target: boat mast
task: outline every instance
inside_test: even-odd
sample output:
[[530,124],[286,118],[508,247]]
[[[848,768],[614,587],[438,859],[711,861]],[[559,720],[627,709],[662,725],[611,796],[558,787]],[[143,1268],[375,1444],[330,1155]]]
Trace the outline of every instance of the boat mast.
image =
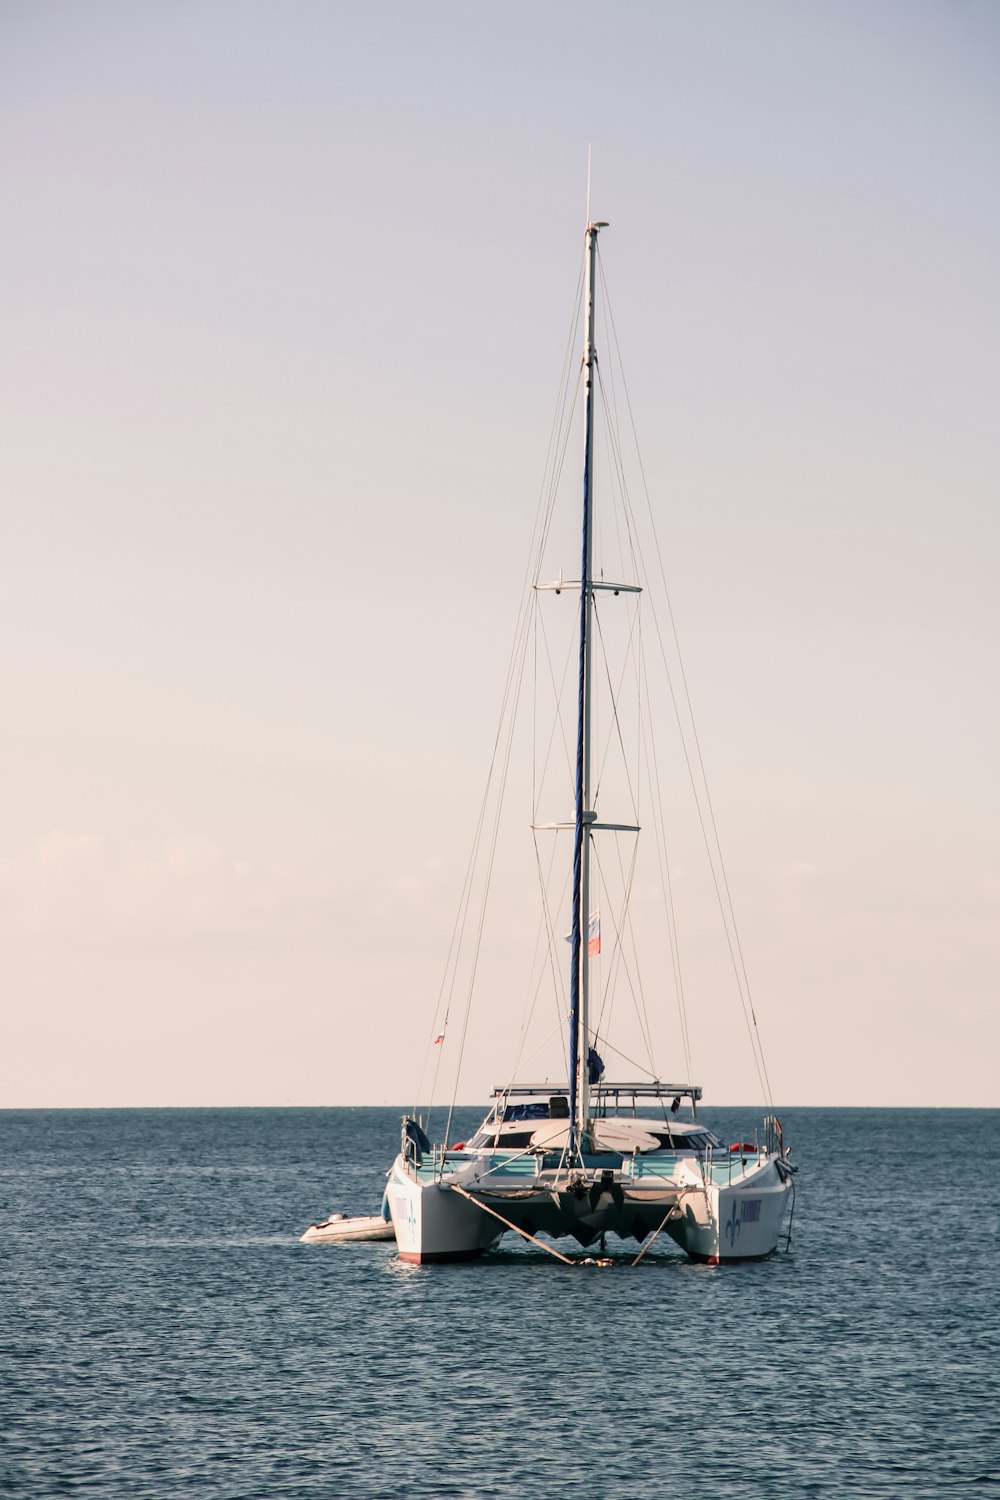
[[570,1105],[571,1135],[581,1151],[585,1144],[589,1115],[589,1014],[590,828],[597,816],[591,806],[591,632],[593,607],[592,572],[593,516],[594,377],[597,363],[594,336],[597,237],[605,222],[589,221],[586,230],[585,297],[586,334],[583,360],[585,385],[585,442],[583,492],[583,521],[579,633],[578,722],[572,914],[572,940],[569,1037]]

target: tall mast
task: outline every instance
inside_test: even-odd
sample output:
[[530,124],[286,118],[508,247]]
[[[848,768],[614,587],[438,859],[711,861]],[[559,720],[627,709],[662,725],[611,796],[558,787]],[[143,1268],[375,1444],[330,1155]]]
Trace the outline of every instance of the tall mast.
[[591,805],[591,632],[593,607],[592,572],[593,512],[594,379],[597,362],[594,337],[597,236],[606,223],[590,220],[586,230],[585,307],[586,331],[583,362],[585,383],[585,436],[579,638],[578,717],[575,824],[573,872],[569,1051],[571,1132],[579,1148],[583,1147],[589,1120],[589,1010],[590,828],[596,817]]

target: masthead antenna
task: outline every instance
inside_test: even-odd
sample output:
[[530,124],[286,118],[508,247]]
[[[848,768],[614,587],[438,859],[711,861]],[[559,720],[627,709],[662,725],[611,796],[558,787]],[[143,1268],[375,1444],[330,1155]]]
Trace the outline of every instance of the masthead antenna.
[[591,213],[590,209],[591,201],[591,166],[592,144],[588,142],[587,175],[586,216],[585,224],[590,225]]

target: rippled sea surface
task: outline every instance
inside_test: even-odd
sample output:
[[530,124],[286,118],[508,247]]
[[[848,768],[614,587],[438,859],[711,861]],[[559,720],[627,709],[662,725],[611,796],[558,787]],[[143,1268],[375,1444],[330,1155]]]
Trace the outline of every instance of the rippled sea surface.
[[[0,1111],[0,1307],[0,1495],[22,1497],[373,1497],[604,1496],[763,1497],[922,1497],[1000,1495],[1000,1111],[786,1110],[782,1119],[800,1169],[791,1251],[762,1264],[716,1268],[688,1265],[672,1246],[658,1244],[634,1270],[623,1252],[611,1269],[564,1265],[517,1242],[470,1266],[403,1267],[391,1242],[338,1247],[299,1244],[305,1226],[332,1210],[375,1212],[398,1137],[397,1110]],[[705,1111],[733,1139],[745,1131],[748,1111]]]

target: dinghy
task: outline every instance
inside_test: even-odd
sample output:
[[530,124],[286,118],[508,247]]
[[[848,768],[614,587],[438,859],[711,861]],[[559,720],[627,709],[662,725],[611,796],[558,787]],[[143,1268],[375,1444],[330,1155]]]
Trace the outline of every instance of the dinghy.
[[380,1215],[352,1216],[334,1212],[324,1221],[311,1225],[301,1237],[302,1243],[319,1242],[327,1243],[357,1241],[390,1240],[394,1238],[394,1227]]

